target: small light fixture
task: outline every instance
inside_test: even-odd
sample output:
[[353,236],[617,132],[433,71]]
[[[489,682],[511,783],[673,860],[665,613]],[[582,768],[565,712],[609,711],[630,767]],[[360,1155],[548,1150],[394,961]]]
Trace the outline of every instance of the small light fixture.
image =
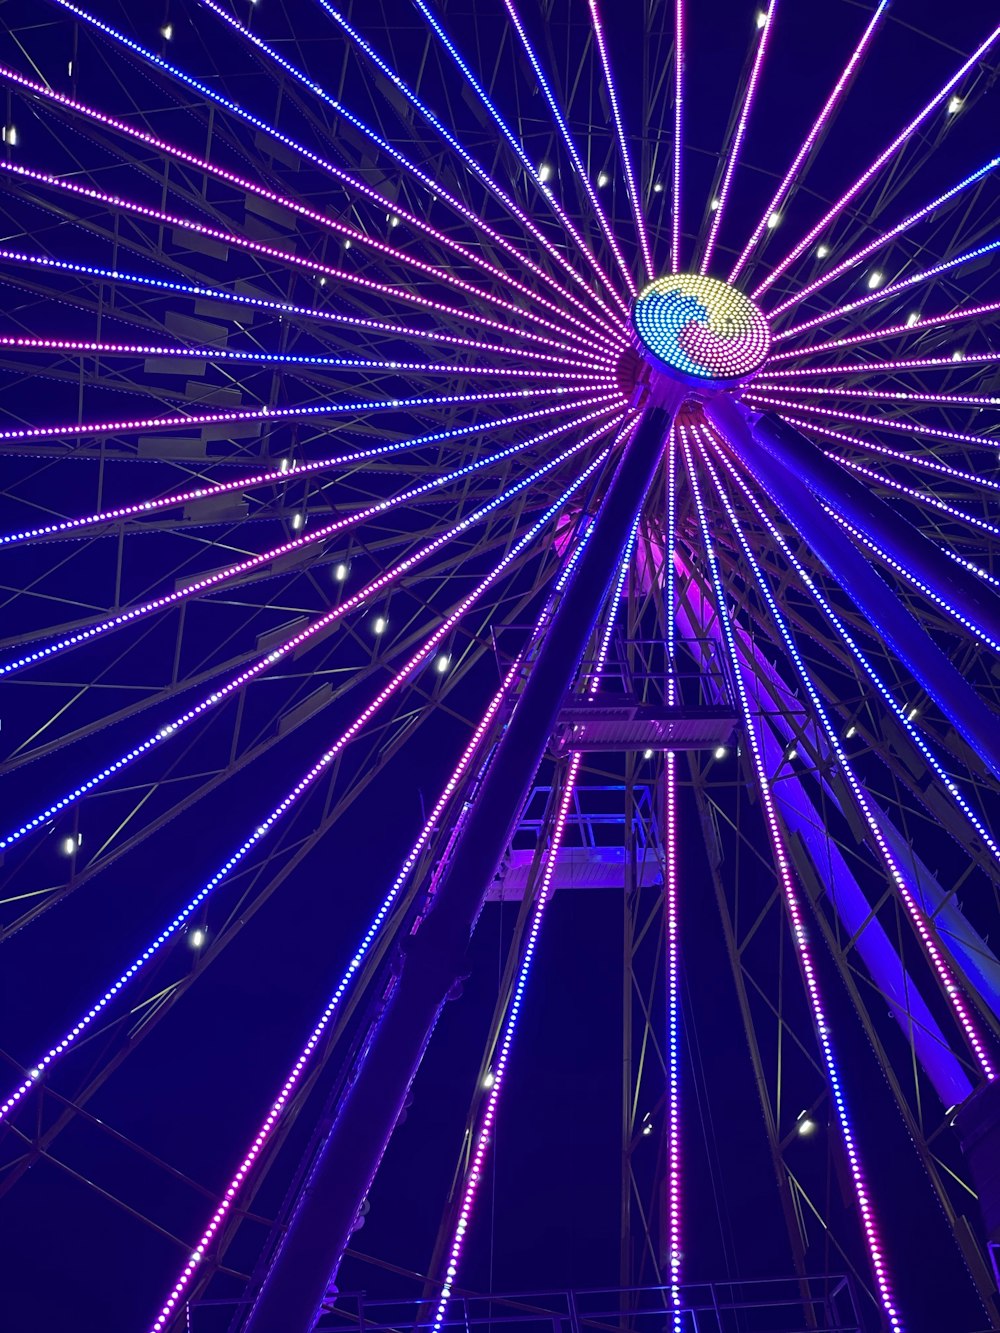
[[957,95],[953,95],[949,100],[947,107],[947,111],[949,115],[954,115],[963,107],[963,99]]
[[61,839],[59,845],[60,854],[66,857],[73,857],[82,844],[82,834],[68,835]]
[[544,184],[551,178],[552,172],[551,166],[544,162],[539,165],[537,172],[537,178],[539,182]]
[[482,1085],[484,1089],[491,1089],[494,1085],[496,1081],[495,1075],[492,1070],[487,1070],[482,1079]]
[[336,581],[343,582],[347,579],[349,572],[349,566],[342,562],[337,564],[334,570],[334,577]]
[[808,1137],[814,1134],[818,1128],[817,1122],[805,1110],[798,1115],[796,1123],[796,1131],[800,1137]]
[[192,929],[188,934],[188,942],[191,948],[195,950],[200,950],[205,944],[207,940],[207,932],[204,928],[199,926]]
[[168,22],[160,28],[160,34],[164,40],[169,41],[173,40],[174,32],[172,23]]
[[4,127],[2,134],[3,142],[10,147],[16,147],[19,142],[19,137],[16,125],[9,124]]
[[642,1125],[642,1135],[647,1136],[651,1135],[653,1131],[653,1127],[651,1123],[647,1122]]
[[713,197],[708,208],[713,212],[718,211],[721,204],[721,201],[719,197]]
[[373,626],[373,630],[376,635],[380,635],[384,633],[388,625],[388,619],[384,616],[380,615],[375,618]]
[[826,243],[821,243],[817,248],[816,253],[817,257],[821,259],[827,257],[830,252],[830,248]]
[[649,760],[653,757],[654,751],[648,748],[644,750],[643,757],[645,760]]
[[663,192],[664,188],[662,181],[656,180],[653,185],[653,192],[658,194]]
[[867,285],[870,290],[874,290],[880,287],[884,280],[884,276],[882,272],[878,270],[874,270],[868,276],[867,281]]
[[856,735],[857,731],[857,727],[852,723],[847,729],[845,733],[845,739],[852,739]]
[[602,171],[598,173],[597,184],[598,188],[605,188],[609,183],[610,178],[607,172]]
[[962,360],[964,354],[959,350],[953,351],[951,359],[955,362]]
[[758,30],[762,29],[766,24],[768,20],[768,16],[766,12],[762,10],[758,10],[756,16],[756,26]]
[[910,312],[906,320],[906,327],[913,327],[919,320],[919,312]]
[[713,752],[715,760],[721,760],[726,758],[728,754],[728,750],[727,747],[723,745],[718,745]]
[[304,524],[304,516],[300,511],[293,514],[291,521],[291,526],[294,531],[301,530]]
[[343,247],[346,251],[352,248],[352,241],[350,237],[344,239]]
[[435,664],[435,669],[438,674],[445,674],[449,668],[450,662],[450,657],[444,654],[437,657]]
[[912,722],[917,718],[919,714],[919,709],[916,707],[914,707],[909,710],[908,715],[908,720]]
[[401,219],[398,215],[394,214],[389,217],[389,227],[393,229],[399,226],[401,222]]
[[781,223],[781,215],[777,212],[771,212],[767,220],[767,228],[773,230]]
[[794,744],[788,747],[785,757],[787,761],[793,761],[797,756],[797,750]]

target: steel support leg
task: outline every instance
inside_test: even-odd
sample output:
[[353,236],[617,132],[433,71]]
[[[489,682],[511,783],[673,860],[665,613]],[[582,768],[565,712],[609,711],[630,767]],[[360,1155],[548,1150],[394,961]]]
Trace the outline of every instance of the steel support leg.
[[751,425],[743,410],[727,399],[706,403],[705,410],[720,434],[762,485],[844,589],[993,774],[1000,778],[1000,729],[995,715],[829,515],[809,489],[814,480],[814,469],[799,457],[809,460],[814,447],[801,436],[803,450],[786,448],[791,428],[760,418]]
[[668,406],[647,409],[613,476],[573,580],[563,595],[507,729],[499,743],[481,791],[439,883],[432,909],[408,941],[382,1014],[294,1212],[287,1235],[246,1324],[246,1333],[309,1333],[341,1259],[443,1005],[465,970],[468,940],[485,895],[518,822],[524,802],[613,577],[628,535],[658,466],[672,413]]

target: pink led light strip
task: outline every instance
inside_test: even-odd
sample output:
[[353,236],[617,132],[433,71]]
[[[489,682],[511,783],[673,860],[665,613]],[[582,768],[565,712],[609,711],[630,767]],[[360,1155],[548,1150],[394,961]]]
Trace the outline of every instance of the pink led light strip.
[[590,15],[616,129],[621,157],[636,230],[640,244],[648,280],[652,281],[656,275],[642,203],[636,184],[627,140],[610,63],[604,31],[597,0],[589,0]]
[[[679,824],[676,752],[668,750],[665,755],[664,796],[665,814],[664,847],[664,876],[666,931],[666,1117],[668,1266],[673,1333],[684,1333],[681,1292],[683,1244],[681,1117],[680,1102],[681,1060],[680,925],[678,868]],[[668,670],[667,704],[671,707],[677,703],[676,660],[676,578],[677,422],[674,418],[667,443],[667,538],[665,546],[666,635]]]
[[[55,0],[61,7],[192,90],[233,114],[357,191],[414,228],[425,232],[473,264],[496,276],[506,276],[481,256],[383,196],[376,190],[310,150],[210,87],[139,44],[68,0]],[[612,331],[613,315],[572,268],[568,270],[582,288],[589,301],[585,302],[573,293],[564,290],[556,278],[518,249],[513,243],[490,227],[459,200],[455,199],[366,125],[297,72],[297,77],[318,93],[365,136],[389,152],[427,188],[511,256],[590,318],[606,316],[605,327]],[[602,313],[595,316],[594,306]]]
[[[379,575],[358,592],[313,621],[299,632],[283,641],[223,685],[213,690],[197,704],[189,708],[60,798],[0,839],[0,852],[50,820],[164,742],[173,738],[187,725],[263,674],[289,654],[300,649],[318,635],[387,587],[458,536],[606,433],[608,424],[606,420],[600,426],[446,531],[393,567]],[[560,427],[538,438],[538,442],[562,431]]]
[[305,462],[287,461],[287,466],[282,466],[231,481],[206,485],[148,500],[141,501],[0,536],[0,547],[50,536],[69,536],[84,528],[137,517],[209,498],[291,480],[342,467],[353,467],[369,459],[385,457],[398,452],[422,448],[478,434],[490,434],[498,429],[539,419],[567,409],[562,405],[446,430],[357,451],[353,453]]
[[769,218],[778,212],[785,201],[796,177],[810,155],[820,136],[830,122],[835,109],[860,63],[888,5],[889,0],[881,0],[856,47],[799,150],[729,275],[728,283],[734,283],[768,227]]
[[512,0],[504,0],[504,5],[534,72],[536,78],[555,120],[578,177],[589,200],[595,216],[624,279],[629,296],[635,297],[637,291],[634,279],[625,261],[607,216],[599,201],[596,193],[562,113]]
[[[268,565],[277,558],[329,537],[419,496],[428,493],[471,473],[489,467],[530,447],[530,441],[509,446],[505,449],[378,502],[222,569],[196,578],[189,584],[130,608],[114,616],[77,631],[57,642],[0,666],[0,677],[15,672],[96,637],[171,606],[187,598],[220,587],[232,579]],[[602,415],[611,415],[609,400],[601,400],[592,411],[573,424],[581,425]],[[564,425],[549,434],[566,429]]]
[[710,266],[723,214],[728,198],[733,177],[742,147],[771,32],[778,0],[770,0],[759,33],[758,43],[750,76],[740,115],[718,194],[718,205],[712,215],[708,239],[700,268],[702,274],[707,273]]
[[947,392],[938,393],[897,390],[878,390],[867,388],[787,384],[778,386],[780,392],[816,396],[814,397],[862,398],[873,401],[908,402],[948,405],[968,405],[982,407],[1000,407],[1000,397],[993,395],[959,394]]
[[1000,25],[993,31],[944,86],[926,105],[843,195],[833,205],[798,244],[751,294],[756,301],[816,239],[829,223],[835,219],[894,155],[898,150],[944,100],[961,80],[978,62],[1000,36]]
[[[356,270],[340,269],[278,247],[198,222],[189,217],[172,213],[5,160],[0,159],[0,168],[48,187],[217,241],[226,246],[260,255],[308,273],[346,283],[391,299],[501,332],[511,332],[511,324],[426,297],[407,287],[401,287],[366,277]],[[406,254],[410,266],[448,284],[471,298],[483,298],[521,320],[526,319],[547,331],[551,344],[559,347],[564,337],[584,346],[592,346],[595,340],[611,349],[620,346],[593,327],[565,313],[544,299],[533,294],[533,304],[555,308],[565,321],[580,331],[564,327],[523,306],[499,296],[485,293],[463,279]],[[370,247],[397,257],[404,253],[385,243],[357,232]],[[342,225],[331,220],[327,223],[333,231]],[[292,207],[279,196],[274,196],[282,205]],[[513,280],[506,285],[518,286]]]
[[775,391],[763,390],[747,390],[744,395],[747,402],[753,402],[760,410],[787,409],[793,413],[803,412],[837,419],[857,422],[871,429],[895,431],[913,435],[925,436],[990,449],[1000,448],[1000,439],[979,436],[965,432],[956,432],[930,426],[908,419],[874,417],[841,409],[780,398]]
[[1000,311],[1000,301],[962,308],[936,316],[923,317],[905,322],[876,329],[869,329],[861,333],[809,345],[804,347],[773,354],[767,360],[766,365],[798,358],[809,358],[828,351],[857,346],[890,338],[917,335],[925,330],[964,320],[993,315]]
[[784,618],[781,614],[767,580],[749,544],[730,501],[702,444],[701,453],[707,470],[716,487],[731,526],[739,541],[746,561],[752,570],[771,613],[772,618],[796,666],[799,676],[836,759],[839,770],[847,782],[857,808],[865,822],[887,875],[900,897],[956,1022],[983,1076],[990,1082],[997,1076],[983,1040],[937,937],[893,855],[866,794],[852,767]]
[[691,454],[686,427],[680,426],[680,436],[716,599],[716,611],[726,644],[757,781],[776,870],[830,1088],[839,1121],[871,1265],[883,1311],[892,1333],[902,1333],[902,1324],[896,1307],[878,1228],[837,1067],[830,1030],[811,952],[804,912],[787,855],[759,741],[713,543],[698,476]]
[[[432,1333],[440,1333],[445,1318],[491,1139],[499,1100],[545,910],[551,895],[552,882],[582,760],[581,752],[573,752],[570,756],[545,858],[537,896],[518,973],[513,987],[486,1102],[475,1137],[475,1144],[465,1175],[458,1215],[445,1266],[445,1274],[432,1324]],[[637,517],[625,546],[607,620],[587,686],[587,692],[591,697],[597,692],[634,546],[638,525]],[[564,576],[579,557],[586,540],[586,536],[572,556]]]
[[[719,448],[717,455],[746,500],[752,507],[789,565],[796,573],[854,658],[863,669],[913,745],[929,766],[995,860],[1000,864],[1000,847],[987,826],[966,799],[961,790],[914,725],[908,711],[900,705],[822,593],[807,570],[803,567],[747,482],[724,452]],[[960,563],[969,564],[956,556]],[[713,437],[715,444],[719,444],[717,437]]]
[[945,513],[951,517],[987,532],[992,536],[1000,538],[1000,529],[988,521],[973,514],[966,513],[929,492],[912,487],[885,475],[853,459],[844,458],[832,453],[828,454],[842,466],[874,481],[878,484]]
[[30,440],[57,437],[91,435],[114,435],[155,429],[200,427],[206,425],[295,419],[313,416],[343,415],[381,410],[415,409],[540,397],[566,396],[567,389],[542,387],[482,393],[377,399],[365,402],[308,404],[282,408],[264,406],[259,408],[158,417],[136,418],[86,423],[63,423],[58,425],[8,429],[0,431],[0,442]]
[[[796,368],[758,372],[756,379],[765,381],[815,377],[838,377],[883,375],[902,371],[922,369],[954,369],[960,366],[1000,364],[1000,354],[993,352],[979,354],[962,354],[958,360],[953,356],[944,356],[877,361],[863,361],[811,368]],[[905,331],[917,327],[915,323],[907,326]]]
[[674,132],[672,176],[671,221],[671,263],[673,272],[681,272],[682,210],[682,157],[683,135],[684,83],[686,53],[685,30],[685,0],[674,0],[674,93],[675,97],[674,114]]
[[608,457],[611,449],[605,448],[588,466],[556,502],[518,541],[491,572],[469,593],[311,768],[150,945],[130,965],[83,1017],[29,1071],[28,1077],[0,1104],[0,1120],[6,1118],[37,1084],[38,1080],[79,1038],[147,963],[180,929],[218,886],[312,785],[400,687],[452,631],[466,613],[505,571],[530,545],[551,519],[579,487]]
[[[411,102],[454,150],[500,203],[576,283],[587,286],[561,251],[516,203],[471,156],[395,73],[353,29],[349,29],[343,16],[325,4],[325,9],[349,34],[354,42],[378,65],[397,90]],[[459,204],[388,142],[378,136],[324,90],[213,0],[199,0],[203,5],[327,104],[343,116],[431,190],[469,218],[477,232],[487,231],[494,240],[499,236],[488,229],[482,219]],[[608,289],[626,315],[627,309],[614,292]],[[591,296],[606,313],[608,309],[591,292]]]

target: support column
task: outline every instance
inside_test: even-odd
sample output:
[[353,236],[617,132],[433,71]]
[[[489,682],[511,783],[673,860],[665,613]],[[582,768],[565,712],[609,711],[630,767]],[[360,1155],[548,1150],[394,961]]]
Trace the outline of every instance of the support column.
[[[815,473],[790,449],[778,459],[792,429],[763,418],[751,425],[742,409],[729,400],[718,399],[705,403],[705,412],[720,434],[802,535],[815,553],[981,759],[994,775],[1000,778],[1000,728],[993,713],[929,635],[825,511],[810,489]],[[813,448],[803,437],[804,457]]]
[[433,907],[402,951],[395,981],[324,1146],[299,1199],[286,1236],[246,1323],[246,1333],[310,1333],[400,1114],[427,1043],[450,991],[465,972],[468,940],[485,895],[520,818],[523,804],[611,583],[634,520],[657,469],[672,416],[684,393],[678,388],[675,402],[647,409],[612,478],[576,572],[558,607],[511,719],[499,743],[479,795],[439,883]]

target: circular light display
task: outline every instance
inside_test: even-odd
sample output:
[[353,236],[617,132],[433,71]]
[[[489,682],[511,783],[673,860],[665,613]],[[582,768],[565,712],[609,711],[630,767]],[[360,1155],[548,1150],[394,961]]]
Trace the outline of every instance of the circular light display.
[[758,369],[766,357],[770,346],[770,331],[764,314],[746,295],[719,279],[693,274],[675,274],[655,280],[640,293],[633,306],[632,322],[644,352],[662,369],[702,381],[732,381],[742,379]]

